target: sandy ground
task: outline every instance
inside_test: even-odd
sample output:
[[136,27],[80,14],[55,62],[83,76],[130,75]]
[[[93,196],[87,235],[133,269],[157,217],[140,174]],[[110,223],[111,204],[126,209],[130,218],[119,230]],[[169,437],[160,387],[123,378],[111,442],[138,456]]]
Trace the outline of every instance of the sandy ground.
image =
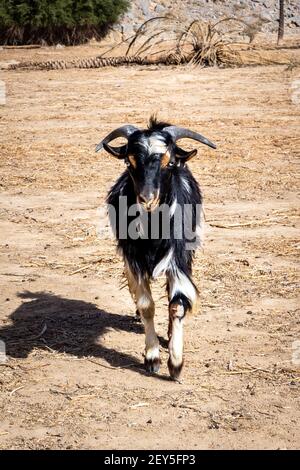
[[[270,66],[238,69],[145,68],[139,67],[112,69],[37,72],[3,71],[0,78],[6,83],[7,104],[0,107],[0,222],[0,339],[6,343],[8,360],[0,365],[0,448],[19,449],[69,448],[140,449],[298,448],[300,444],[300,348],[297,256],[299,249],[298,159],[299,155],[300,72],[298,67]],[[171,122],[198,130],[219,145],[215,153],[203,147],[190,166],[201,185],[205,197],[206,223],[205,243],[195,262],[194,277],[202,295],[198,313],[187,320],[185,330],[185,366],[181,383],[170,382],[167,371],[167,303],[161,281],[153,286],[157,306],[156,323],[161,342],[162,368],[158,375],[150,376],[143,369],[143,330],[133,319],[134,307],[126,289],[120,290],[123,264],[116,254],[114,240],[98,238],[97,231],[106,192],[123,168],[122,164],[104,154],[94,154],[94,146],[109,130],[126,122],[143,126],[152,112]],[[13,51],[1,51],[3,60],[16,57]],[[30,58],[30,51],[23,52],[25,60]]]

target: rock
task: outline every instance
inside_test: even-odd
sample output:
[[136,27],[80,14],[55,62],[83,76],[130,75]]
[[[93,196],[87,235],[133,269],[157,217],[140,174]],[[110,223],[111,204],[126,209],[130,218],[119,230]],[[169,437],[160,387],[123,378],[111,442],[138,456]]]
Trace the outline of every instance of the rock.
[[[109,44],[110,42],[113,44],[121,42],[123,40],[123,36],[121,31],[119,30],[121,29],[116,29],[112,31],[106,36],[106,40]],[[90,43],[91,45],[91,42]]]
[[135,27],[131,25],[124,25],[123,28],[123,33],[125,36],[129,36],[130,35],[135,31]]
[[157,4],[159,5],[156,5],[155,9],[155,13],[159,14],[160,15],[164,13],[166,9],[165,8],[164,6]]
[[296,15],[292,16],[290,22],[291,20],[291,23],[298,27],[300,27],[300,15]]
[[140,7],[143,13],[146,17],[148,16],[150,12],[149,11],[149,0],[142,0],[140,3]]
[[264,23],[268,23],[273,21],[273,19],[271,15],[266,13],[262,13],[264,14],[260,14],[262,15],[260,16],[262,20]]
[[[185,22],[189,23],[196,18],[200,18],[204,21],[216,21],[223,17],[231,17],[233,16],[242,18],[249,17],[253,18],[262,17],[262,31],[270,32],[278,27],[278,19],[279,13],[278,4],[278,0],[236,0],[233,2],[226,2],[223,0],[192,0],[165,0],[162,3],[157,0],[137,0],[131,3],[131,7],[128,12],[124,15],[120,21],[120,25],[130,28],[134,32],[142,23],[151,18],[157,16],[163,16],[170,13],[176,18],[183,17]],[[286,2],[285,14],[287,27],[290,25],[293,29],[300,27],[299,12],[299,0]],[[291,20],[287,21],[290,16]]]

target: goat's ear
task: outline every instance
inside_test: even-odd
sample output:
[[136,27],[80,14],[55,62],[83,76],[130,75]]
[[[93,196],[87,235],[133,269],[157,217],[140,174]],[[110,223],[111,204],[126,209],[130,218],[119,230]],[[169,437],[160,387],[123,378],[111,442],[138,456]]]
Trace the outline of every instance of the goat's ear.
[[192,151],[186,151],[177,146],[176,147],[175,154],[176,152],[176,158],[184,163],[192,159],[197,153],[197,149],[193,149]]
[[113,147],[105,143],[103,143],[103,148],[110,154],[115,157],[119,159],[124,159],[126,155],[127,151],[127,145],[125,145],[118,147]]

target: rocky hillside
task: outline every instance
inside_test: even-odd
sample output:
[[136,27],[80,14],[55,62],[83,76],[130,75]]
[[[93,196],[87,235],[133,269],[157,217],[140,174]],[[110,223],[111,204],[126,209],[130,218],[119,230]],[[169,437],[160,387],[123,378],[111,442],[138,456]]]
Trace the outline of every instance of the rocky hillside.
[[[276,31],[278,26],[279,6],[279,0],[172,0],[163,0],[159,1],[151,0],[131,0],[132,7],[119,24],[119,28],[126,36],[134,32],[145,21],[155,16],[173,15],[191,21],[197,18],[214,21],[226,17],[238,17],[250,23],[260,21],[261,25],[261,31],[266,32],[271,32]],[[286,34],[293,32],[300,31],[300,7],[299,0],[286,0],[285,12]]]

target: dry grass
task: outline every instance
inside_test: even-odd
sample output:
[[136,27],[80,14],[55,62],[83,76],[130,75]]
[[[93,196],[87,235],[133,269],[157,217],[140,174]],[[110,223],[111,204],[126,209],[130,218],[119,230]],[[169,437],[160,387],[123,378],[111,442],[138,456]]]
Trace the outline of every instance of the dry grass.
[[[284,67],[266,67],[243,69],[169,69],[156,66],[153,71],[143,67],[124,69],[4,72],[10,99],[3,109],[0,127],[10,130],[1,146],[1,281],[0,300],[2,309],[0,338],[6,338],[10,359],[0,367],[0,447],[25,449],[74,448],[127,448],[133,445],[145,448],[254,448],[297,448],[299,441],[299,365],[292,362],[292,343],[299,339],[299,328],[297,255],[299,246],[296,224],[298,215],[297,148],[298,123],[297,109],[291,98],[291,82],[298,79],[297,70],[286,71]],[[194,277],[201,294],[199,314],[186,319],[185,346],[186,363],[182,385],[167,380],[167,302],[163,279],[153,285],[156,308],[156,327],[161,339],[162,370],[160,375],[151,377],[145,374],[142,355],[144,339],[142,327],[133,321],[134,308],[127,290],[119,290],[123,269],[122,260],[115,254],[115,241],[97,238],[97,208],[103,204],[107,190],[124,168],[116,159],[94,153],[94,146],[110,129],[126,121],[145,127],[147,118],[158,106],[163,119],[195,129],[216,140],[219,149],[213,155],[203,147],[190,165],[204,192],[207,227],[203,251],[199,251],[194,264]],[[26,51],[27,60],[39,51]],[[92,51],[85,48],[76,52],[84,55]],[[40,54],[63,53],[47,49]],[[226,228],[211,227],[209,222]]]

